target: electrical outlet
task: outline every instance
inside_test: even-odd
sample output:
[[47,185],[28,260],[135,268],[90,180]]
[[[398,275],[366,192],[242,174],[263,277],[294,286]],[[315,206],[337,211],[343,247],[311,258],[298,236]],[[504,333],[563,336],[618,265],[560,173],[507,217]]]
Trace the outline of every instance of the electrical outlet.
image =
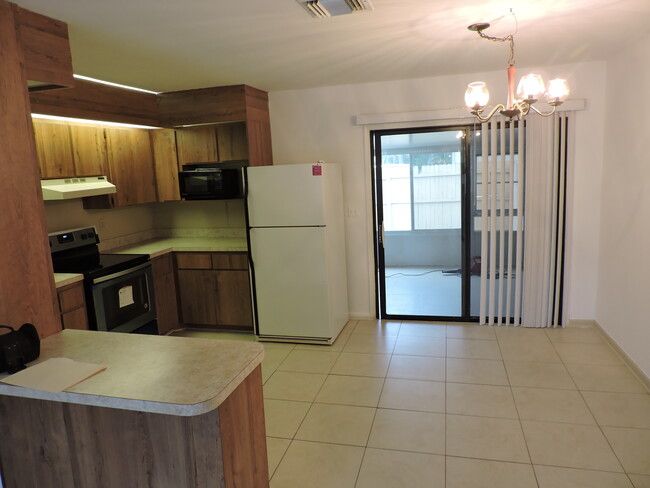
[[103,232],[105,228],[105,218],[99,218],[97,222],[97,231],[99,232]]

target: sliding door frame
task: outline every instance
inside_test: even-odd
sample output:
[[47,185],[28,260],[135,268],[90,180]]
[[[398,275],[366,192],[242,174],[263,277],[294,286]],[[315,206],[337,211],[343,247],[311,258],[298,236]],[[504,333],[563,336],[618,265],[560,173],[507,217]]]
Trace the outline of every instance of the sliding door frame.
[[[375,263],[376,316],[381,319],[455,321],[461,322],[478,321],[478,317],[470,316],[470,254],[469,250],[471,234],[471,192],[470,135],[475,128],[473,124],[454,125],[450,125],[374,130],[370,130],[371,160],[371,178],[373,217],[373,244]],[[463,142],[461,146],[461,316],[436,316],[402,315],[388,314],[386,310],[386,289],[384,241],[385,237],[382,193],[381,153],[381,137],[389,135],[458,131],[463,132]],[[413,193],[411,177],[411,194]]]

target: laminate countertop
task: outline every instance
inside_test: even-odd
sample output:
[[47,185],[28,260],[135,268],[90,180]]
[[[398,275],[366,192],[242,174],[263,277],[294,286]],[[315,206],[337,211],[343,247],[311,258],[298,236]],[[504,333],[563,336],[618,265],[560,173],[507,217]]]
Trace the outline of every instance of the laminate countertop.
[[158,238],[135,244],[106,251],[110,253],[127,254],[147,254],[152,258],[171,252],[247,252],[247,241],[245,237],[173,237],[171,238]]
[[261,362],[264,356],[263,346],[255,342],[234,341],[75,330],[64,330],[41,341],[41,356],[33,364],[55,357],[64,357],[79,361],[106,365],[108,369],[63,392],[53,393],[45,391],[13,386],[0,382],[0,395],[11,396],[180,416],[194,416],[209,412],[217,408]]
[[[152,258],[157,257],[172,252],[245,252],[248,250],[247,245],[247,241],[245,237],[174,237],[170,238],[156,238],[133,244],[112,249],[105,251],[106,253],[127,254],[147,254]],[[54,273],[55,286],[58,288],[83,280],[83,275],[79,274],[61,273]]]

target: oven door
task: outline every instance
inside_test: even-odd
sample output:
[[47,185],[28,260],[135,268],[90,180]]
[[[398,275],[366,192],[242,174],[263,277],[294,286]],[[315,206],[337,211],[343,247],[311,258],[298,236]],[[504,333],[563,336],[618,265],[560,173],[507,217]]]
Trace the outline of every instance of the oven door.
[[96,328],[101,331],[132,332],[155,321],[156,315],[151,263],[147,262],[136,267],[92,280],[91,292],[94,311]]

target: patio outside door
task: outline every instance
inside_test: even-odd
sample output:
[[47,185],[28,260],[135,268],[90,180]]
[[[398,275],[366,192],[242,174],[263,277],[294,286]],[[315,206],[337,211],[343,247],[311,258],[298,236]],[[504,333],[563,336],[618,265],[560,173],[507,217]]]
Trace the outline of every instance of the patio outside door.
[[469,273],[471,262],[466,247],[469,237],[468,159],[470,130],[466,127],[372,131],[374,183],[378,307],[379,317],[430,320],[469,320],[469,297],[470,292]]

